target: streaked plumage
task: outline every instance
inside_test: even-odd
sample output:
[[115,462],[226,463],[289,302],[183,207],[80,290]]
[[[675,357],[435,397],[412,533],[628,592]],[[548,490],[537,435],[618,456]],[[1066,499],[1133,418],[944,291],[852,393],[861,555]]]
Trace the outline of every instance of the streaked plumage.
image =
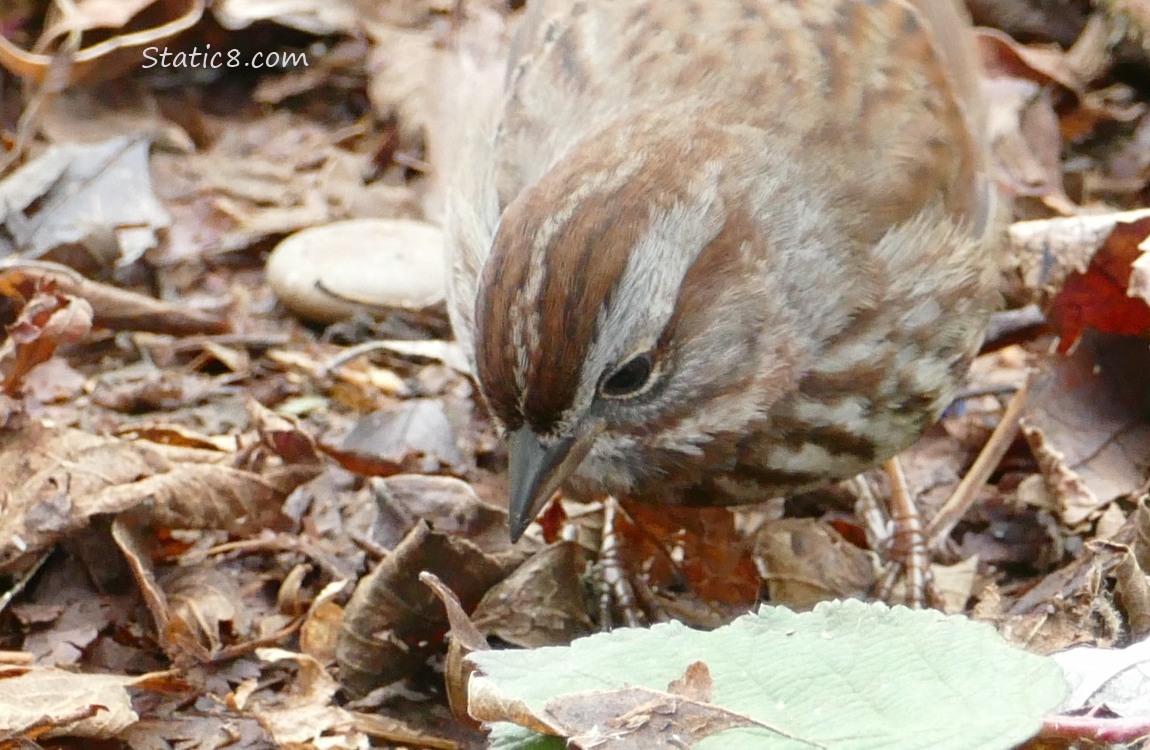
[[[518,533],[560,483],[577,496],[607,493],[666,503],[721,504],[752,502],[850,476],[900,451],[937,417],[962,379],[994,302],[992,250],[998,215],[982,151],[982,106],[963,12],[953,0],[682,0],[531,0],[512,48],[503,95],[473,110],[488,113],[455,177],[447,217],[454,246],[449,299],[453,326],[471,357],[482,396],[511,439],[513,533]],[[654,367],[646,386],[623,398],[603,386],[622,365],[647,352]]]

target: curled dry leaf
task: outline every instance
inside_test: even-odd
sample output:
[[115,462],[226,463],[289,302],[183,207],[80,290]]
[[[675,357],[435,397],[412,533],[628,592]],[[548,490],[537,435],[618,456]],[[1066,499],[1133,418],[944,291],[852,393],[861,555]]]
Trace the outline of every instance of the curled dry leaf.
[[25,379],[32,370],[50,359],[58,347],[82,340],[89,334],[92,326],[92,309],[85,300],[57,292],[53,283],[33,282],[6,274],[0,274],[0,295],[17,299],[21,307],[16,320],[6,328],[7,337],[0,343],[0,387],[5,395],[18,396],[22,392]]
[[1070,50],[1056,44],[1021,44],[1009,35],[997,29],[983,28],[977,31],[985,68],[993,75],[1028,79],[1040,84],[1055,83],[1076,96],[1082,96],[1088,84],[1104,73],[1110,62],[1106,54],[1108,29],[1102,17],[1091,17],[1082,28]]
[[1038,197],[1048,208],[1065,215],[1078,212],[1062,185],[1062,141],[1085,138],[1101,122],[1133,119],[1141,110],[1108,105],[1105,99],[1087,91],[1087,85],[1101,77],[1112,63],[1110,44],[1115,31],[1101,14],[1095,14],[1086,23],[1069,50],[1057,45],[1020,44],[998,29],[978,29],[978,39],[985,74],[984,89],[988,104],[988,134],[1002,181],[1015,195]]
[[1013,195],[1039,197],[1061,214],[1074,213],[1074,205],[1063,191],[1061,167],[1061,139],[1058,129],[1058,121],[1048,92],[1037,84],[1020,78],[994,78],[985,84],[989,106],[989,137],[1000,179]]
[[487,591],[471,616],[474,626],[484,633],[523,648],[565,645],[575,639],[595,632],[596,627],[588,608],[589,602],[586,593],[586,579],[592,559],[589,551],[577,542],[561,541],[540,550],[506,578]]
[[1009,259],[1004,260],[1004,266],[1012,269],[1016,289],[1024,292],[1022,303],[1034,302],[1047,307],[1071,275],[1086,273],[1094,256],[1107,242],[1114,230],[1121,224],[1139,224],[1150,217],[1150,208],[1133,211],[1067,218],[1016,222],[1009,227]]
[[70,430],[58,431],[34,423],[18,431],[0,432],[0,463],[11,470],[0,472],[0,495],[6,498],[5,512],[0,519],[0,568],[8,569],[29,553],[34,553],[58,541],[66,535],[86,526],[90,517],[96,513],[115,514],[135,505],[143,498],[110,497],[102,493],[108,489],[131,484],[136,478],[152,474],[165,463],[161,457],[135,448],[128,443]]
[[[1115,585],[1116,602],[1124,613],[1129,625],[1131,640],[1142,641],[1150,634],[1150,575],[1130,546],[1124,545],[1115,545],[1120,555],[1120,559],[1113,572]],[[1140,525],[1144,527],[1147,521],[1146,513],[1141,513],[1138,517]],[[1091,543],[1099,547],[1111,543],[1097,540]]]
[[429,523],[437,530],[465,538],[485,552],[491,554],[505,554],[513,549],[525,556],[530,548],[523,544],[511,549],[507,533],[507,511],[484,503],[469,483],[452,477],[401,474],[392,477],[371,479],[371,486],[378,510],[376,542],[387,548],[395,547],[407,533],[422,521]]
[[257,693],[248,707],[280,747],[291,748],[297,747],[334,748],[341,750],[368,750],[371,746],[366,735],[357,729],[354,715],[336,704],[334,699],[340,685],[319,662],[309,656],[280,649],[259,649],[258,654],[267,662],[290,660],[299,666],[290,690],[279,693]]
[[326,664],[334,663],[339,630],[343,615],[343,608],[336,602],[336,598],[349,586],[350,581],[346,579],[331,582],[320,592],[310,604],[300,629],[300,651]]
[[237,435],[208,435],[181,425],[158,422],[147,422],[149,423],[125,425],[113,432],[118,437],[129,440],[139,439],[151,443],[155,443],[185,448],[220,451],[226,453],[234,452],[238,447]]
[[160,635],[169,656],[178,666],[210,662],[222,649],[236,640],[242,641],[252,639],[253,613],[246,607],[238,582],[231,573],[212,564],[203,564],[194,566],[173,568],[164,577],[163,584],[168,604],[167,627]]
[[91,308],[91,317],[95,326],[117,331],[126,330],[176,335],[203,334],[221,334],[231,330],[228,322],[212,314],[155,299],[141,294],[85,278],[74,270],[60,264],[42,261],[24,261],[19,259],[0,263],[0,291],[7,296],[13,296],[8,290],[17,290],[26,295],[30,289],[52,289],[61,294],[83,299]]
[[[129,0],[125,2],[106,2],[70,3],[53,6],[66,9],[48,22],[34,52],[20,48],[0,35],[0,64],[12,73],[42,84],[50,73],[61,68],[60,58],[68,58],[66,81],[55,82],[60,88],[114,78],[129,69],[140,67],[145,47],[160,45],[199,23],[205,6],[204,0],[180,0],[165,2],[154,0]],[[117,33],[87,46],[81,41],[78,50],[63,50],[68,36],[76,31],[82,33],[116,28]],[[150,5],[159,15],[159,21],[152,25],[137,27],[131,24],[135,17],[158,17],[140,12]],[[44,49],[62,49],[54,55],[39,51]]]
[[482,552],[467,540],[432,530],[426,523],[419,523],[407,536],[375,569],[361,580],[347,606],[336,653],[343,685],[355,694],[362,694],[405,677],[431,654],[439,650],[448,627],[448,619],[436,595],[419,580],[419,574],[425,571],[433,573],[458,595],[466,610],[471,609],[483,594],[507,573],[506,565]]
[[449,705],[454,716],[466,725],[478,729],[480,725],[467,712],[467,685],[474,666],[466,661],[467,654],[490,648],[482,633],[468,617],[455,593],[432,573],[422,572],[419,579],[432,590],[443,604],[449,623],[451,639],[444,668],[444,675]]
[[320,452],[313,437],[301,427],[298,420],[290,416],[278,414],[265,407],[253,399],[248,399],[246,406],[251,421],[258,433],[263,444],[290,464],[317,464],[321,461]]

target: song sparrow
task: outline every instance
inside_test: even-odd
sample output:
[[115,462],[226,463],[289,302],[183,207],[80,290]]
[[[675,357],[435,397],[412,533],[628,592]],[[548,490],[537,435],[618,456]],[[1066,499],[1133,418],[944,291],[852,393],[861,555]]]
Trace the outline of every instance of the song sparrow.
[[557,488],[575,497],[607,494],[647,501],[691,505],[742,504],[804,490],[866,470],[909,445],[946,407],[978,346],[995,299],[992,249],[999,222],[982,143],[983,109],[964,9],[954,0],[531,0],[514,41],[502,92],[470,110],[482,122],[453,176],[447,222],[452,241],[449,305],[454,330],[471,358],[480,392],[509,440],[512,536],[518,537]]

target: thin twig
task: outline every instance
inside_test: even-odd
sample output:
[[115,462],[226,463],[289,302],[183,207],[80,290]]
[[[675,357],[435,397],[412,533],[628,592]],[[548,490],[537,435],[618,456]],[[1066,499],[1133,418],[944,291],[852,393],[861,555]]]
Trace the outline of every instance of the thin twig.
[[976,460],[951,496],[927,526],[927,545],[932,549],[938,550],[973,504],[979,490],[987,481],[1009,448],[1018,432],[1020,419],[1031,387],[1031,376],[1029,375],[1010,401],[1000,421]]

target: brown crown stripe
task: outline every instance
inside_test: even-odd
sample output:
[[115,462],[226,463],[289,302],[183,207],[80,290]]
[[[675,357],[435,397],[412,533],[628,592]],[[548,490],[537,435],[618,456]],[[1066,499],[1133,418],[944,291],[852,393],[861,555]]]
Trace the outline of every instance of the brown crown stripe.
[[[674,343],[703,338],[712,334],[715,318],[707,312],[723,300],[730,289],[729,278],[741,278],[752,271],[749,267],[749,257],[766,255],[765,249],[749,248],[744,254],[744,245],[757,242],[757,233],[753,218],[744,206],[730,205],[727,220],[719,233],[699,255],[684,276],[673,312],[659,341],[661,350]],[[748,341],[748,358],[757,341]],[[722,380],[718,379],[713,384],[721,387]]]
[[518,289],[522,288],[526,279],[527,264],[515,261],[514,254],[508,252],[507,244],[496,243],[482,272],[476,304],[475,331],[477,375],[491,410],[512,429],[523,422],[517,406],[514,366],[515,360],[511,327],[517,324],[510,303]]
[[621,211],[618,203],[612,207],[601,192],[589,198],[576,211],[581,220],[558,232],[551,246],[542,250],[539,255],[546,255],[548,266],[536,305],[540,312],[539,349],[531,359],[524,402],[526,420],[541,431],[547,431],[573,402],[578,388],[582,365],[593,346],[599,313],[606,308],[626,266],[628,248],[634,245],[640,234],[645,216],[634,210],[636,196],[626,194],[629,188],[623,187],[618,200],[628,204],[627,211]]
[[[612,189],[588,189],[563,224],[540,238],[540,216],[552,221],[558,206],[566,206],[586,183],[611,182],[614,165],[626,150],[617,144],[625,133],[607,131],[596,138],[600,145],[580,149],[577,155],[559,163],[534,186],[515,199],[504,214],[485,273],[478,310],[478,376],[497,414],[510,423],[528,422],[539,432],[549,432],[572,404],[577,393],[581,368],[593,345],[600,313],[608,306],[617,283],[622,280],[630,252],[649,225],[652,212],[665,210],[685,198],[678,190],[690,155],[690,144],[677,143],[661,150],[658,143],[651,145],[643,172],[612,184]],[[514,368],[517,358],[515,325],[525,345],[537,336],[540,350],[525,352],[528,363],[525,392],[518,394]],[[545,264],[537,297],[524,300],[523,316],[512,319],[516,299],[522,295],[533,264]]]

